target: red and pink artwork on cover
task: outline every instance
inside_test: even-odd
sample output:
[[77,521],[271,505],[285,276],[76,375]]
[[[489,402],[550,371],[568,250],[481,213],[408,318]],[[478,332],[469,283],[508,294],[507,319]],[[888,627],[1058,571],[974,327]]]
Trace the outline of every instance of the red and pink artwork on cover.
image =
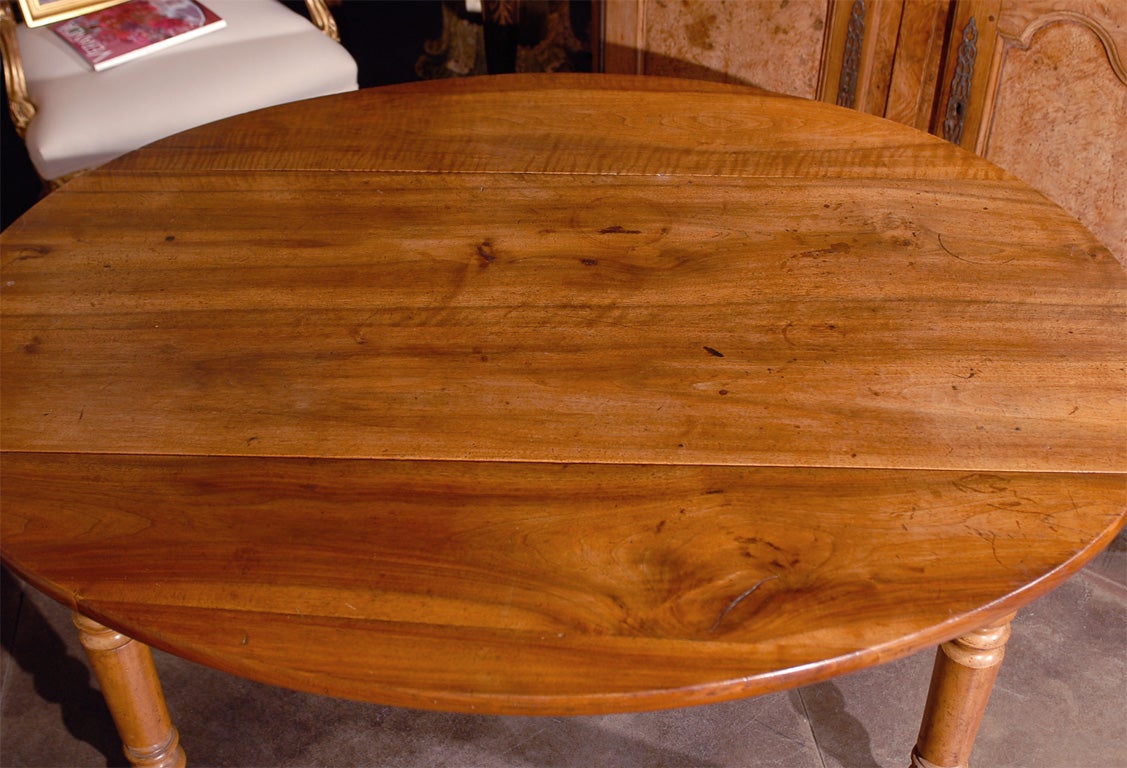
[[137,57],[221,28],[225,23],[218,15],[194,0],[131,0],[125,3],[54,24],[53,30],[65,40],[97,71],[116,66]]

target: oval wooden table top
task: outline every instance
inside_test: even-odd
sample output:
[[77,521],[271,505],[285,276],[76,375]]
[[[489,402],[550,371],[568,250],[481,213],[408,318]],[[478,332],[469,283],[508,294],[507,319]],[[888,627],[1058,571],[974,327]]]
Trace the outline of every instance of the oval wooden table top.
[[167,139],[65,185],[2,234],[2,558],[25,579],[90,616],[156,647],[267,683],[391,704],[500,713],[614,712],[699,703],[787,688],[905,655],[987,624],[1059,584],[1115,537],[1127,508],[1127,272],[1100,243],[1056,205],[983,160],[929,135],[837,107],[708,83],[588,76],[513,77],[372,89],[245,115]]

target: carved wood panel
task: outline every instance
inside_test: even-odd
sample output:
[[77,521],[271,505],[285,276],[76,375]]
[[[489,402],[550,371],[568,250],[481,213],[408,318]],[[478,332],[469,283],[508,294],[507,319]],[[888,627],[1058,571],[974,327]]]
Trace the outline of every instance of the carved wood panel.
[[[1123,52],[1127,50],[1127,4],[1088,0],[961,0],[956,6],[940,94],[940,110],[932,130],[993,161],[1040,190],[1078,218],[1121,259],[1127,259],[1127,132],[1127,76],[1123,64]],[[965,51],[972,27],[975,31],[975,51],[967,72]]]

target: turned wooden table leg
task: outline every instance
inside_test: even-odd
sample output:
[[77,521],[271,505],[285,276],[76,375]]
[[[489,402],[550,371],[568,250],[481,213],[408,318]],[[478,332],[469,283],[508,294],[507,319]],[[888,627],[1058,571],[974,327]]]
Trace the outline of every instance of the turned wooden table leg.
[[140,768],[183,768],[186,763],[185,754],[179,743],[178,733],[172,725],[150,650],[147,646],[75,612],[73,620],[80,632],[81,641],[102,688],[103,694],[124,744],[124,751],[131,764]]
[[1013,614],[996,623],[943,644],[938,649],[918,740],[911,759],[911,768],[966,768],[976,735],[1003,657]]

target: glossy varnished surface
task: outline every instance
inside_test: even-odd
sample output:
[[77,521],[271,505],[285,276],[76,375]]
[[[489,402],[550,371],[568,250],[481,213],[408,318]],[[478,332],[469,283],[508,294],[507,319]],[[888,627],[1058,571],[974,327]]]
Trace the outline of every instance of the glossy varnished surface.
[[1084,563],[1121,525],[1126,497],[1124,269],[1068,215],[990,165],[932,137],[832,107],[705,84],[654,80],[516,78],[379,89],[242,117],[167,140],[68,185],[3,234],[3,557],[24,576],[90,615],[155,645],[263,681],[389,703],[501,712],[585,712],[669,706],[777,689],[895,657],[983,625],[1042,593]]

